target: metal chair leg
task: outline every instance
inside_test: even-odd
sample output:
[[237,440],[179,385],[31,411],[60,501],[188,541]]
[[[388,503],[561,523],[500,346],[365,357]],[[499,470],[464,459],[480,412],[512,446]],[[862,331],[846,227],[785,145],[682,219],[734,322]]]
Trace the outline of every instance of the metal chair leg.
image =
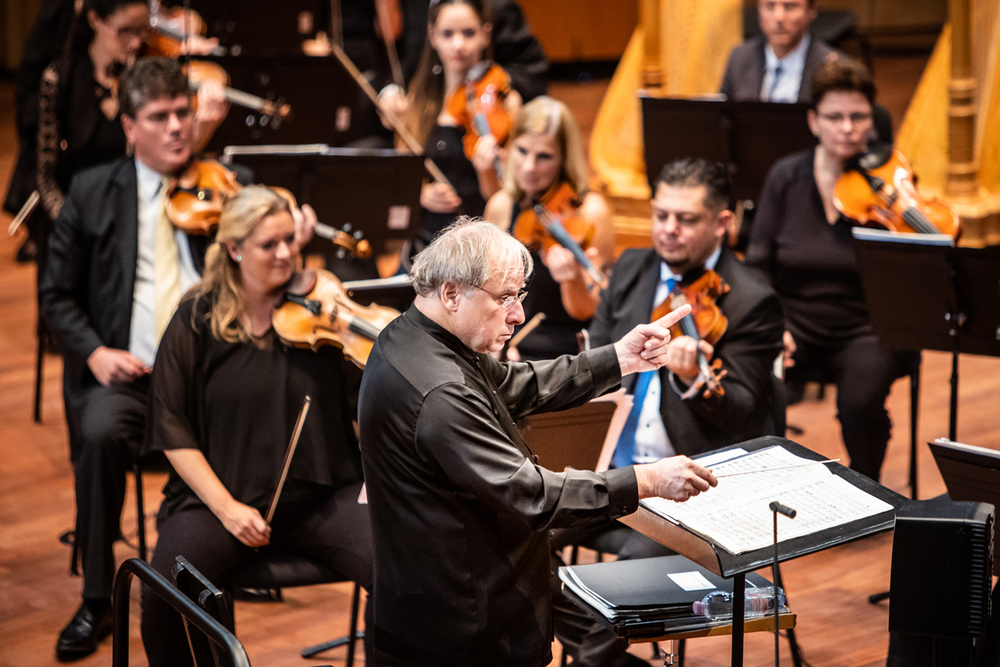
[[352,667],[355,653],[355,640],[365,638],[365,631],[357,631],[357,624],[358,614],[360,607],[360,586],[355,583],[352,601],[350,626],[348,635],[334,639],[330,641],[306,648],[300,652],[303,658],[311,658],[320,653],[342,646],[347,645],[347,652],[346,667]]

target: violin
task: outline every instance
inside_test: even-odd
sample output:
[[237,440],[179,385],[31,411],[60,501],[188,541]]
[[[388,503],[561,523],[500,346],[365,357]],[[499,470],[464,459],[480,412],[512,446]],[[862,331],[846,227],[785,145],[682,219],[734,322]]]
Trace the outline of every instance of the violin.
[[[504,145],[508,140],[512,127],[512,121],[503,104],[510,92],[510,76],[498,65],[486,59],[472,67],[468,73],[466,83],[458,88],[448,101],[446,109],[466,131],[464,139],[464,154],[471,160],[475,154],[476,146],[479,138],[485,136],[493,136],[498,146]],[[498,157],[494,157],[494,167],[499,181],[503,182],[503,168]]]
[[956,211],[949,205],[935,198],[922,196],[915,187],[913,171],[906,157],[899,151],[886,144],[881,144],[849,161],[834,190],[834,204],[842,214],[864,225],[876,226],[895,232],[925,234],[946,234],[957,240],[961,232],[961,221]]
[[[292,107],[281,100],[276,101],[263,98],[229,87],[230,79],[224,68],[213,62],[198,60],[189,60],[184,67],[192,91],[197,92],[201,84],[207,81],[217,82],[223,89],[225,98],[230,103],[256,111],[269,119],[261,124],[277,127],[289,116]],[[182,47],[191,35],[205,35],[205,24],[200,15],[192,10],[162,8],[150,17],[150,25],[154,30],[146,44],[145,55],[178,58],[185,54]],[[226,51],[223,47],[215,46],[209,50],[208,55],[225,55]]]
[[330,344],[341,348],[346,356],[363,370],[379,333],[387,324],[400,315],[398,310],[374,304],[361,306],[349,298],[341,283],[334,274],[324,270],[302,272],[293,278],[272,315],[272,325],[276,333],[285,344],[295,347],[317,350],[320,346]]
[[[236,181],[236,174],[218,162],[207,160],[192,160],[186,169],[169,181],[166,211],[168,218],[174,226],[189,234],[210,235],[217,227],[225,202],[243,187]],[[315,234],[329,240],[354,255],[363,258],[370,256],[371,248],[367,240],[362,239],[360,231],[350,234],[347,224],[342,231],[322,223],[317,223]],[[270,188],[286,199],[292,207],[297,207],[297,202],[290,191],[279,187]]]
[[[670,312],[686,304],[690,304],[692,308],[691,312],[670,328],[671,337],[689,336],[697,340],[705,340],[713,346],[721,339],[728,326],[728,321],[716,303],[717,299],[731,289],[716,272],[707,269],[699,277],[688,284],[678,284],[668,296],[654,311],[652,320],[656,321]],[[725,392],[720,380],[729,372],[722,368],[722,360],[718,357],[710,364],[700,349],[696,352],[698,365],[704,380],[703,397],[723,396]]]
[[595,226],[584,219],[576,212],[581,203],[573,187],[568,183],[563,182],[555,185],[536,203],[523,208],[514,223],[514,236],[530,249],[547,251],[552,245],[557,243],[571,252],[577,262],[588,274],[594,283],[605,289],[608,284],[608,279],[583,251],[592,243],[595,232]]

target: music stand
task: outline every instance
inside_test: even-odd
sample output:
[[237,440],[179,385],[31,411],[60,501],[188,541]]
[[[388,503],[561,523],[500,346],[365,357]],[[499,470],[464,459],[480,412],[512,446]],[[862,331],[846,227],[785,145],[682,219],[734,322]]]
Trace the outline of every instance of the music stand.
[[530,449],[538,458],[539,465],[557,472],[570,468],[578,470],[596,470],[617,405],[614,401],[594,400],[581,406],[557,412],[534,414],[523,419],[519,425],[522,436]]
[[786,155],[814,146],[816,142],[808,127],[807,118],[808,105],[803,103],[792,104],[752,101],[729,101],[720,96],[697,98],[658,98],[641,95],[646,171],[651,187],[664,165],[678,159],[690,157],[728,164],[734,175],[734,193],[737,200],[757,199],[768,171],[777,160]]
[[[321,222],[339,228],[350,223],[352,230],[361,230],[375,254],[383,253],[387,241],[394,239],[406,240],[413,236],[420,209],[420,190],[425,174],[422,156],[398,153],[389,149],[332,149],[322,145],[309,146],[230,146],[226,148],[223,162],[237,162],[252,169],[256,181],[271,186],[279,186],[290,190],[300,204],[308,203],[315,209]],[[315,238],[304,251],[328,251],[330,244],[325,239]]]
[[958,357],[961,353],[1000,357],[1000,249],[955,248],[948,236],[897,234],[855,227],[854,234],[862,285],[871,321],[882,346],[910,350],[932,349],[952,353],[949,440],[957,439]]
[[[216,587],[182,556],[177,556],[175,564],[171,570],[176,587],[193,602],[210,615],[231,633],[235,634],[235,626],[233,612],[223,592]],[[196,665],[200,665],[199,656],[206,659],[210,654],[213,659],[211,664],[217,667],[228,665],[218,646],[212,642],[184,616],[183,620],[193,659]]]
[[729,105],[722,96],[710,98],[659,98],[640,93],[642,112],[645,163],[648,181],[652,188],[663,166],[675,160],[689,157],[700,158],[710,162],[731,163],[731,123],[728,113]]
[[808,103],[781,103],[754,101],[732,102],[729,111],[733,129],[731,161],[737,166],[733,180],[734,195],[737,200],[757,200],[762,189],[765,179],[773,164],[785,156],[815,146],[817,141],[809,129],[807,119]]
[[345,145],[370,133],[369,125],[360,116],[358,86],[336,58],[286,54],[269,56],[206,56],[198,59],[216,62],[225,69],[231,80],[230,87],[243,92],[290,105],[290,115],[276,124],[274,118],[265,118],[258,112],[234,104],[223,122],[215,131],[206,148],[208,152],[221,152],[225,146],[239,145],[323,143],[334,146]]

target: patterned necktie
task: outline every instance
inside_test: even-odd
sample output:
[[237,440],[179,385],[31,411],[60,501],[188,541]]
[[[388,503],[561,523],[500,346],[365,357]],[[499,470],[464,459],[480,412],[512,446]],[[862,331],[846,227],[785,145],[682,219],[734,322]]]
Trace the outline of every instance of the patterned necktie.
[[154,257],[156,304],[155,319],[157,344],[180,300],[180,274],[178,260],[178,248],[174,234],[174,228],[167,216],[166,209],[167,199],[167,177],[163,175],[155,204],[159,209],[155,237],[155,252]]
[[775,101],[774,98],[780,78],[783,71],[780,63],[776,65],[776,66],[773,72],[773,76],[769,92],[767,97],[767,101]]
[[[659,371],[646,371],[640,373],[636,381],[631,409],[627,419],[622,429],[612,460],[615,468],[625,467],[632,464],[636,445],[635,439],[640,415],[653,375]],[[665,301],[669,300],[676,284],[674,278],[667,278],[664,282],[667,287],[667,297],[654,308],[654,312],[661,311]]]

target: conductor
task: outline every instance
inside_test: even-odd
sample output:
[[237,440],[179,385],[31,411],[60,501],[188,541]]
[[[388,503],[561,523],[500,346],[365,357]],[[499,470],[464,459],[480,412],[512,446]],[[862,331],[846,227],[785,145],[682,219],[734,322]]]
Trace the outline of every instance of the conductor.
[[683,501],[717,484],[712,473],[682,455],[599,473],[581,471],[553,472],[540,467],[513,423],[520,416],[572,407],[618,387],[624,374],[658,368],[665,363],[670,324],[688,312],[686,306],[651,324],[638,325],[616,343],[578,355],[540,362],[502,363],[493,358],[525,317],[521,304],[533,263],[525,246],[489,222],[460,220],[443,232],[415,260],[410,274],[417,296],[412,307],[383,330],[366,365],[360,396],[360,433],[375,552],[374,651],[379,661],[392,665],[445,665],[472,664],[542,666],[551,661],[552,615],[549,587],[549,528],[594,524],[635,512],[640,498],[658,496]]

